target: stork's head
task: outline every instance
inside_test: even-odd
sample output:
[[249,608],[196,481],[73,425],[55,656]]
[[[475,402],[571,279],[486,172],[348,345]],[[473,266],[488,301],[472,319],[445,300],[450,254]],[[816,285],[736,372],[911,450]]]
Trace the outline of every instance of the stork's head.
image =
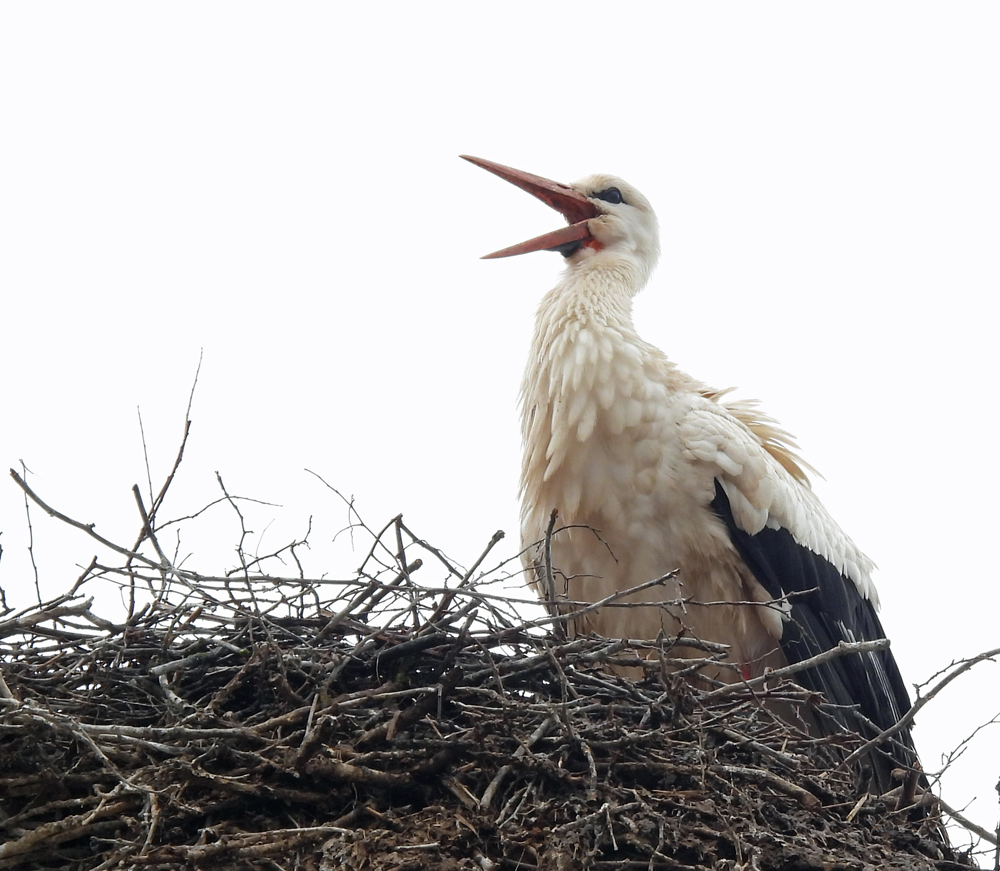
[[589,176],[571,185],[566,185],[486,160],[463,155],[465,159],[495,174],[528,192],[563,214],[569,226],[484,256],[490,258],[506,257],[541,250],[556,251],[562,254],[572,267],[582,267],[586,264],[627,259],[638,271],[638,290],[648,279],[659,257],[659,237],[656,217],[647,199],[633,187],[616,177],[600,174]]

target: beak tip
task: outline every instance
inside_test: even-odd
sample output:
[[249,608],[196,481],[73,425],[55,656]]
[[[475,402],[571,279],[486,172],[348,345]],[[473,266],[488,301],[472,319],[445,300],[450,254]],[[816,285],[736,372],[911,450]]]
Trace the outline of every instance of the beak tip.
[[529,193],[560,213],[568,220],[569,226],[508,248],[486,255],[481,259],[493,259],[507,257],[539,250],[561,250],[566,244],[590,238],[587,221],[599,215],[598,209],[584,194],[569,186],[484,159],[462,154],[461,158],[502,178]]

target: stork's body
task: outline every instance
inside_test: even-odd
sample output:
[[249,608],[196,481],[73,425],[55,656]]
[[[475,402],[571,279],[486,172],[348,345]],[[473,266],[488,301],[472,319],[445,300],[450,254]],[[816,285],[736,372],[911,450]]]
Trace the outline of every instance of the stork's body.
[[[731,543],[724,524],[711,508],[718,465],[710,457],[697,458],[681,433],[697,438],[699,428],[711,428],[722,439],[728,426],[740,435],[740,424],[708,397],[706,389],[672,365],[661,352],[640,340],[632,327],[627,298],[610,307],[608,298],[628,291],[620,272],[596,260],[570,275],[546,296],[540,307],[522,392],[522,428],[525,450],[522,472],[522,540],[529,563],[537,564],[552,510],[557,509],[560,531],[550,542],[556,596],[589,603],[681,568],[677,577],[633,595],[632,601],[664,602],[691,596],[702,602],[770,601],[771,597],[754,578]],[[703,607],[693,602],[685,607],[637,609],[603,608],[580,619],[575,627],[610,637],[655,638],[661,632],[729,643],[733,659],[758,674],[766,661],[773,666],[782,617],[775,609],[719,605]],[[765,450],[757,444],[755,455],[739,459],[762,473],[769,462]],[[774,460],[767,472],[790,478]]]
[[[820,653],[839,642],[882,638],[870,561],[840,529],[813,494],[788,437],[750,403],[723,403],[720,394],[685,374],[635,332],[631,316],[632,298],[647,283],[659,253],[657,221],[645,197],[619,179],[595,175],[569,187],[485,161],[472,160],[547,202],[567,216],[570,226],[490,256],[556,249],[567,259],[568,270],[540,304],[522,389],[522,538],[528,570],[542,594],[590,603],[680,569],[675,578],[632,595],[632,600],[659,603],[648,608],[602,608],[583,617],[575,628],[612,637],[653,639],[661,632],[730,644],[730,657],[746,676]],[[907,693],[891,654],[887,651],[840,659],[803,673],[801,681],[839,705],[854,705],[880,729],[893,724],[908,707]],[[546,566],[543,546],[552,511],[557,510],[559,531],[551,537],[551,562]],[[894,751],[898,762],[914,763],[908,732]],[[543,589],[551,577],[555,590]]]

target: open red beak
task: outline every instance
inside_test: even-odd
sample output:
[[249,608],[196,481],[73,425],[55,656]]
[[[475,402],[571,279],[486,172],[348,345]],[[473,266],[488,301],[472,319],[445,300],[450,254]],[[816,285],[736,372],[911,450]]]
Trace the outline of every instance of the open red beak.
[[598,210],[587,198],[570,187],[544,178],[487,160],[466,155],[460,155],[466,160],[497,175],[533,195],[564,215],[571,225],[484,256],[484,259],[506,257],[541,250],[554,250],[564,254],[576,249],[580,244],[592,238],[587,225],[588,220],[599,215]]

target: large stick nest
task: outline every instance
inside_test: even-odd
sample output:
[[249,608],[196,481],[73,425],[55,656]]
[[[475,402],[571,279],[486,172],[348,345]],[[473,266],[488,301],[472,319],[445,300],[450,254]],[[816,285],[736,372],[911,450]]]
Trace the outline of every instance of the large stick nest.
[[[862,740],[845,732],[820,740],[774,717],[763,698],[816,707],[821,702],[785,679],[761,687],[692,685],[676,674],[669,639],[645,648],[594,637],[565,640],[555,619],[524,620],[521,603],[494,592],[487,575],[459,571],[397,520],[381,532],[356,579],[341,582],[269,578],[252,565],[226,578],[167,568],[129,548],[123,565],[92,564],[84,579],[89,585],[117,583],[130,602],[127,620],[102,620],[79,591],[0,619],[0,859],[0,868],[289,869],[715,869],[943,869],[965,867],[943,842],[934,808],[897,809],[893,798],[859,795],[857,770],[842,761]],[[435,588],[417,584],[415,547],[435,554],[452,580]],[[642,680],[621,676],[627,664]]]

